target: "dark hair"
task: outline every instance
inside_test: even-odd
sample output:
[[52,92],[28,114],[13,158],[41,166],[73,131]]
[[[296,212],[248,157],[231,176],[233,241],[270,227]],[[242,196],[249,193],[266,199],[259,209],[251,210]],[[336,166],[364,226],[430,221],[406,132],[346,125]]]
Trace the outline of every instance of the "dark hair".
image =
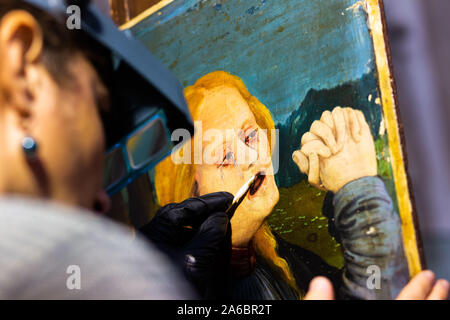
[[107,86],[110,78],[111,62],[109,51],[81,30],[70,30],[53,16],[42,10],[20,0],[0,0],[0,20],[9,12],[13,10],[24,10],[32,14],[39,24],[42,30],[44,41],[43,56],[42,54],[43,62],[54,79],[61,85],[69,85],[71,77],[69,66],[71,59],[77,54],[81,53],[89,60],[106,86]]

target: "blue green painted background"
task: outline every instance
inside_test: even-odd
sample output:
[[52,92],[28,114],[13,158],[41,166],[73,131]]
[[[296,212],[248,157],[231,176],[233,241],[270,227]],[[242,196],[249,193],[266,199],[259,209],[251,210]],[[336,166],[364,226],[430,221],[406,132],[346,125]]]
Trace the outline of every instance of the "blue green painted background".
[[280,167],[276,178],[281,194],[280,202],[269,220],[274,230],[288,240],[318,253],[333,265],[340,266],[342,262],[338,243],[326,232],[328,225],[319,223],[322,217],[320,212],[324,194],[309,186],[291,159],[292,152],[298,148],[302,134],[307,131],[314,120],[319,119],[323,111],[332,109],[336,106],[350,106],[363,111],[370,125],[376,142],[379,161],[379,172],[385,180],[391,195],[395,197],[386,135],[379,135],[382,112],[381,106],[375,103],[379,93],[372,41],[367,25],[367,16],[362,8],[352,8],[358,0],[175,0],[159,12],[148,17],[133,27],[130,31],[145,44],[151,52],[170,68],[185,86],[192,85],[198,78],[212,71],[225,70],[240,77],[251,93],[269,108],[280,133]]

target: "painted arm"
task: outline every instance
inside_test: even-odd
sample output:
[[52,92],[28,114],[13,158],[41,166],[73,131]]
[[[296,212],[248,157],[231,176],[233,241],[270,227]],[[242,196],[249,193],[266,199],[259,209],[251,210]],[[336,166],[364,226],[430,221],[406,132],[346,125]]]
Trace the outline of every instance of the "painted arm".
[[[402,247],[401,226],[399,219],[394,210],[392,201],[386,191],[383,181],[377,178],[377,161],[373,136],[363,113],[357,109],[336,107],[332,112],[328,111],[323,113],[321,119],[313,123],[309,132],[304,134],[301,141],[302,149],[294,152],[293,158],[302,172],[308,175],[309,182],[318,188],[333,192],[335,196],[333,202],[335,224],[343,247],[346,264],[339,290],[344,298],[348,297],[366,299],[390,299],[395,297],[408,280],[407,266]],[[379,271],[380,286],[376,280],[376,271]]]
[[343,298],[372,299],[394,299],[409,280],[408,264],[403,252],[401,223],[397,214],[394,209],[392,200],[387,192],[383,181],[377,177],[365,177],[349,183],[339,190],[333,198],[335,226],[340,238],[344,254],[345,264],[339,295]]

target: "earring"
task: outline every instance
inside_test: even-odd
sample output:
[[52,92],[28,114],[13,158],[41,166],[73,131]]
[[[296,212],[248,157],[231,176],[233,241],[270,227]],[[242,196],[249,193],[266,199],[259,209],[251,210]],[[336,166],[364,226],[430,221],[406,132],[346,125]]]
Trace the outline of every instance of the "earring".
[[29,160],[33,160],[37,158],[38,145],[34,138],[30,137],[31,136],[26,136],[22,141],[22,147],[26,157]]

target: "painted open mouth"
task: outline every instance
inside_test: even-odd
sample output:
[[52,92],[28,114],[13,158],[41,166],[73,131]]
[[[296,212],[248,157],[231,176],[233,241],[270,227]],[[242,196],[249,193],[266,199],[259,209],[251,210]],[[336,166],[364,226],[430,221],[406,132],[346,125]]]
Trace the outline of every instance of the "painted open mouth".
[[262,185],[266,177],[265,173],[266,172],[262,171],[258,173],[257,173],[255,181],[253,183],[250,188],[250,195],[253,196],[259,189]]

